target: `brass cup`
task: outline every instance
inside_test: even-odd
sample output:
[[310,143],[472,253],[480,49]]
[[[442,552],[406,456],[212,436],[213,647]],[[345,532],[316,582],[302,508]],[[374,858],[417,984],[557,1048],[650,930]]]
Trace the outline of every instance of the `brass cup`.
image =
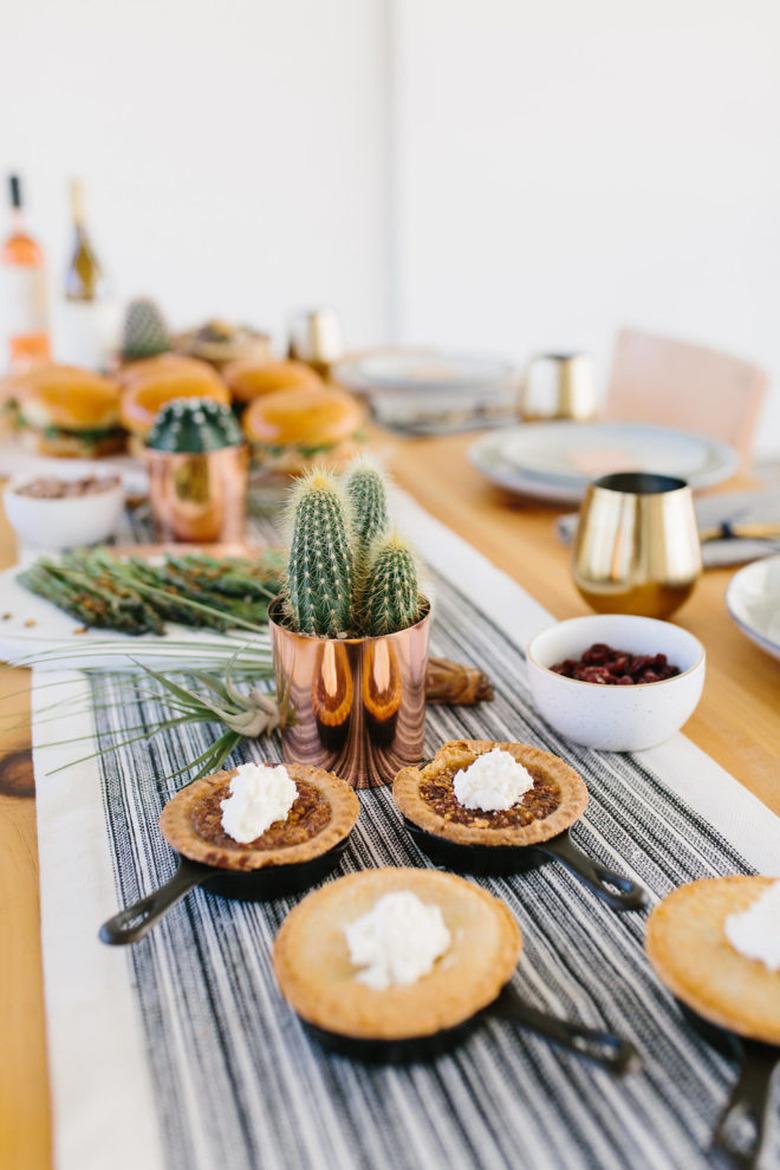
[[248,448],[244,444],[204,453],[177,453],[144,449],[144,459],[149,477],[150,506],[158,540],[200,543],[243,541],[245,533],[248,486]]
[[400,768],[420,763],[423,749],[430,612],[412,627],[381,637],[326,639],[293,632],[285,623],[281,604],[277,599],[268,609],[277,693],[280,709],[284,761],[313,765],[332,771],[358,789],[390,784]]
[[573,556],[573,574],[575,585],[586,602],[597,612],[625,613],[660,618],[670,617],[690,595],[701,572],[701,551],[691,491],[685,480],[657,474],[627,472],[608,475],[590,484],[581,508]]
[[344,355],[344,345],[340,320],[335,310],[324,307],[300,312],[291,320],[288,351],[290,358],[301,361],[309,365],[323,377],[328,377],[332,368]]

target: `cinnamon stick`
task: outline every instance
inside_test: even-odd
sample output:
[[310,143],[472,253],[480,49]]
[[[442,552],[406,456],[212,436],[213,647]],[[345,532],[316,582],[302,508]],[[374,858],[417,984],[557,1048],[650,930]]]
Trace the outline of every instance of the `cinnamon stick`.
[[475,705],[481,702],[493,700],[494,694],[493,686],[488,677],[479,669],[444,658],[429,658],[426,680],[426,700],[431,703],[458,705]]

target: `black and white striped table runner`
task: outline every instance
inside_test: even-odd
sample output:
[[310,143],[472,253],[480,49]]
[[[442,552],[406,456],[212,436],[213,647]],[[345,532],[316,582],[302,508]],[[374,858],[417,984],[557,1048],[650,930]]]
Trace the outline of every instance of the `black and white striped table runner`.
[[[529,873],[482,883],[507,903],[523,928],[525,946],[514,984],[531,1002],[592,1026],[605,1025],[632,1039],[643,1056],[644,1071],[620,1080],[502,1022],[486,1022],[453,1054],[410,1067],[370,1067],[324,1053],[307,1036],[276,990],[270,957],[272,940],[293,900],[260,905],[231,902],[197,891],[179,904],[143,942],[127,949],[167,1170],[458,1170],[464,1168],[527,1170],[698,1170],[715,1165],[706,1144],[736,1070],[693,1032],[655,979],[642,951],[645,914],[615,915],[561,866],[552,863]],[[584,776],[591,794],[587,814],[573,830],[574,839],[603,863],[630,872],[657,897],[693,878],[752,870],[725,838],[636,757],[595,753],[566,744],[539,720],[528,698],[523,655],[500,628],[449,581],[437,576],[433,652],[484,667],[496,685],[496,701],[476,708],[430,708],[426,725],[429,754],[446,739],[464,736],[530,742],[564,757]],[[212,737],[207,729],[184,728],[125,748],[100,762],[101,785],[119,906],[129,904],[171,875],[174,860],[156,828],[158,813],[177,785],[163,778],[202,751]],[[428,864],[409,840],[387,790],[361,792],[361,815],[342,868]],[[148,698],[97,711],[101,731],[143,725],[157,714]],[[276,743],[262,741],[248,748],[240,758],[278,760]],[[102,704],[111,697],[111,680],[100,680]],[[780,1164],[780,1143],[776,1142],[768,1166]]]

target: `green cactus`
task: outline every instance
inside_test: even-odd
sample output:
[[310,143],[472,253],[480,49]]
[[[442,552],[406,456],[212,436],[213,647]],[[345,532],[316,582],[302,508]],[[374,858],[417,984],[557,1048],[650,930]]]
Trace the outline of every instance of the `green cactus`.
[[212,452],[226,447],[240,445],[243,441],[242,432],[230,408],[222,404],[201,398],[184,398],[170,401],[159,411],[147,440],[147,447],[160,451],[190,453]]
[[152,299],[138,298],[129,303],[125,316],[122,346],[122,356],[125,361],[132,361],[155,356],[170,351],[171,347],[170,334],[160,309]]
[[346,473],[344,483],[353,558],[353,611],[355,619],[359,625],[363,608],[370,552],[375,542],[386,534],[388,527],[388,518],[385,479],[376,464],[368,458],[364,457],[353,463]]
[[315,471],[299,481],[292,500],[293,529],[288,572],[286,605],[290,622],[299,632],[327,637],[335,637],[348,631],[351,624],[352,556],[347,535],[347,524],[343,502],[336,480],[327,472]]
[[369,561],[368,574],[363,602],[362,623],[366,635],[377,636],[393,633],[405,629],[417,622],[421,616],[422,602],[419,590],[417,567],[414,555],[406,542],[395,532],[390,537],[376,542]]

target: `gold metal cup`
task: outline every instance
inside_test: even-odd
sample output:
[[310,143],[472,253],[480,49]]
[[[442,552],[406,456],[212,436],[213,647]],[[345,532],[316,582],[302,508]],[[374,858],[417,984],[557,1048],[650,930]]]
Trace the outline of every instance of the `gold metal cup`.
[[[585,421],[595,417],[598,403],[591,356],[586,353],[545,353],[537,355],[530,360],[521,379],[517,405],[517,412],[522,421],[540,421],[548,419]],[[533,371],[542,366],[550,367],[552,374],[552,403],[545,409],[541,410],[533,404]]]
[[281,711],[284,761],[314,765],[334,772],[358,789],[390,784],[400,768],[420,763],[423,749],[430,613],[410,628],[382,637],[327,639],[296,633],[286,626],[279,601],[270,606],[269,615],[277,693]]
[[324,377],[328,377],[332,368],[344,355],[344,344],[340,320],[336,312],[330,308],[322,307],[298,313],[291,321],[288,351],[289,357],[307,364]]
[[177,453],[145,449],[144,458],[149,477],[150,506],[158,540],[200,543],[243,541],[245,534],[247,505],[249,456],[247,446],[243,444],[205,453]]
[[670,617],[690,595],[701,572],[701,552],[691,491],[684,480],[658,474],[625,472],[605,476],[590,485],[581,508],[573,556],[573,576],[577,589],[589,605],[598,612],[624,613],[661,618]]

